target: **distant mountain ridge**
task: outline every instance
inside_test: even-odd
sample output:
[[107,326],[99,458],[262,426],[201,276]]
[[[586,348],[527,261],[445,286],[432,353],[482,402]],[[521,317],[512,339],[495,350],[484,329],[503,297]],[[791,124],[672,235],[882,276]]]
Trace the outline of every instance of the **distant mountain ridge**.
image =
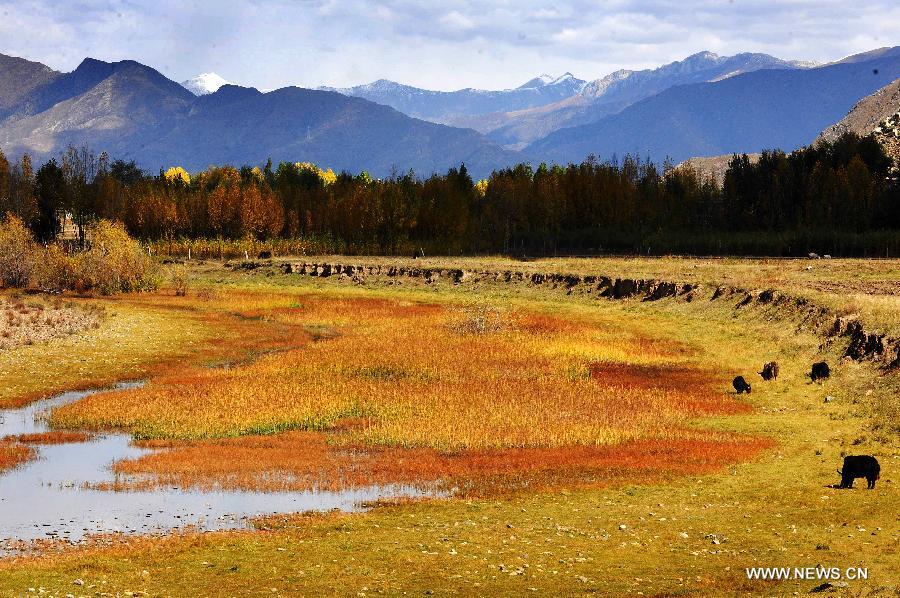
[[[464,162],[475,177],[487,176],[492,170],[524,161],[579,162],[592,153],[602,159],[627,153],[677,161],[691,157],[716,156],[778,148],[788,151],[810,142],[820,132],[844,117],[857,102],[900,77],[900,47],[882,48],[816,67],[759,54],[746,53],[723,57],[706,51],[645,72],[620,70],[589,84],[567,73],[561,77],[539,76],[512,90],[494,91],[431,92],[383,80],[353,89],[375,98],[387,94],[439,110],[477,110],[493,103],[545,101],[554,94],[573,94],[560,101],[515,112],[465,117],[480,120],[500,119],[491,135],[496,139],[511,116],[519,119],[515,126],[533,126],[549,133],[524,146],[522,153],[506,149],[477,131],[417,119],[385,104],[346,93],[291,87],[269,92],[223,83],[214,76],[201,77],[195,92],[136,61],[106,62],[87,58],[71,73],[59,73],[38,63],[0,55],[0,147],[10,156],[28,151],[40,160],[56,155],[69,144],[83,145],[137,162],[151,171],[176,163],[194,171],[212,164],[260,164],[268,160],[313,161],[338,170],[367,170],[377,177],[413,169],[424,177]],[[588,122],[566,127],[568,117]],[[447,119],[460,126],[466,118]]]
[[714,156],[779,148],[788,151],[810,143],[824,128],[838,120],[861,98],[872,93],[900,76],[900,47],[889,51],[879,51],[876,58],[842,61],[810,69],[761,69],[713,82],[674,86],[593,123],[558,130],[527,147],[526,153],[562,163],[582,160],[590,153],[602,159],[627,153],[649,156],[657,161],[669,158],[677,162],[691,157]]
[[719,81],[731,77],[761,69],[787,69],[810,68],[810,63],[782,59],[760,53],[742,53],[731,56],[720,56],[712,52],[704,51],[657,68],[638,71],[618,70],[602,78],[586,83],[581,91],[556,103],[521,111],[452,120],[450,124],[468,126],[486,134],[492,139],[505,146],[518,149],[561,128],[589,124],[616,113],[636,102],[678,85]]
[[[486,176],[491,170],[521,161],[523,156],[504,150],[474,131],[444,126],[411,118],[391,108],[333,92],[286,88],[268,93],[226,84],[215,92],[198,97],[154,69],[130,60],[111,63],[87,58],[72,73],[43,75],[45,80],[12,101],[0,123],[0,146],[8,156],[28,152],[40,159],[52,158],[70,144],[107,152],[113,157],[135,160],[150,171],[176,164],[195,171],[213,164],[263,164],[267,159],[316,162],[336,170],[369,171],[375,176],[388,176],[395,168],[402,173],[411,168],[423,177],[465,162],[473,176]],[[0,80],[14,90],[19,84],[17,73],[0,71]],[[22,78],[34,78],[39,69],[27,67]]]
[[568,72],[558,77],[544,75],[534,78],[518,87],[504,90],[483,90],[470,88],[453,91],[432,91],[381,79],[368,84],[345,88],[318,88],[365,99],[392,107],[408,115],[436,122],[447,122],[457,117],[491,113],[501,111],[510,111],[545,105],[572,96],[583,88],[585,81],[577,78]]
[[733,76],[766,68],[807,68],[807,62],[783,60],[769,55],[757,53],[741,53],[731,56],[721,56],[712,52],[704,51],[692,55],[681,61],[676,61],[657,68],[639,71],[619,70],[601,79],[588,83],[582,93],[586,97],[597,99],[614,96],[615,101],[646,97],[676,84],[681,85],[691,83],[712,82],[722,80]]

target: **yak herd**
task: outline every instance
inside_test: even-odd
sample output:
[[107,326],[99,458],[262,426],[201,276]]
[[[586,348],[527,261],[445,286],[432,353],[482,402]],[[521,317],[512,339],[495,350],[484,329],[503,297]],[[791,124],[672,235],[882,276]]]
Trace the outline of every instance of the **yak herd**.
[[[866,478],[868,489],[874,489],[875,483],[880,477],[880,465],[874,456],[866,455],[851,455],[844,458],[843,467],[837,471],[841,478],[841,482],[837,487],[844,489],[853,488],[854,480],[858,478]],[[811,371],[806,375],[814,382],[830,378],[831,372],[828,364],[823,361],[812,364]],[[765,364],[759,374],[764,381],[770,381],[777,380],[780,370],[777,362],[772,361]],[[740,375],[734,378],[732,384],[737,394],[751,393],[751,386],[744,377]]]

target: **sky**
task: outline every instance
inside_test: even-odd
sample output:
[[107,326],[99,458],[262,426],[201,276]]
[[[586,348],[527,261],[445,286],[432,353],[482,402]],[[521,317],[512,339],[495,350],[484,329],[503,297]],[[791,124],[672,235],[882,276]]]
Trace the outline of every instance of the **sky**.
[[385,78],[421,87],[446,90],[468,87],[498,89],[514,87],[540,74],[558,75],[568,71],[583,79],[596,79],[621,68],[653,68],[706,49],[726,56],[740,52],[764,52],[783,58],[825,62],[878,47],[900,45],[900,3],[896,0],[640,0],[492,1],[442,0],[438,2],[339,0],[174,1],[170,0],[0,0],[0,53],[36,60],[61,71],[71,71],[87,56],[107,61],[132,59],[154,67],[173,80],[182,81],[203,72],[215,72],[232,82],[267,90],[287,86],[348,86]]

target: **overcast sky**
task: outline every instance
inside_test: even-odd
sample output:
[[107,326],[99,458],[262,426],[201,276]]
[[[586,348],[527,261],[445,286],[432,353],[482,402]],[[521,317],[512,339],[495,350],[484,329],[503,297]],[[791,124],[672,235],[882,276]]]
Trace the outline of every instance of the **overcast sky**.
[[285,86],[352,85],[385,78],[433,89],[514,87],[541,73],[556,75],[569,71],[582,78],[594,79],[620,68],[651,68],[705,49],[727,55],[744,51],[765,52],[782,58],[827,61],[881,46],[900,45],[900,3],[896,0],[656,0],[562,1],[498,0],[489,1],[443,0],[437,2],[340,0],[281,0],[181,2],[170,0],[72,0],[68,1],[0,0],[0,53],[25,57],[64,71],[73,70],[86,55],[105,60],[135,59],[178,81],[212,70],[232,82],[268,89]]

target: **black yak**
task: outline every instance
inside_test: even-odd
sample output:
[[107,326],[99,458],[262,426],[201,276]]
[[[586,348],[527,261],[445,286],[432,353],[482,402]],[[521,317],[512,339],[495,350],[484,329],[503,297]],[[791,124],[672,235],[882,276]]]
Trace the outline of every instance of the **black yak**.
[[866,478],[868,485],[868,489],[874,489],[876,480],[880,479],[880,465],[875,457],[867,455],[859,456],[845,456],[842,470],[837,471],[841,476],[840,488],[852,488],[855,478]]
[[826,362],[817,362],[812,365],[811,371],[809,375],[812,381],[814,382],[820,379],[828,379],[830,376],[830,368]]
[[777,380],[779,373],[779,367],[778,363],[773,361],[774,362],[769,362],[764,365],[762,371],[758,374],[766,381]]
[[747,393],[751,393],[751,384],[747,383],[743,376],[737,376],[733,381],[733,386],[737,393],[738,394]]
[[272,257],[272,252],[267,250],[263,250],[258,253],[258,258],[256,259],[271,259]]

